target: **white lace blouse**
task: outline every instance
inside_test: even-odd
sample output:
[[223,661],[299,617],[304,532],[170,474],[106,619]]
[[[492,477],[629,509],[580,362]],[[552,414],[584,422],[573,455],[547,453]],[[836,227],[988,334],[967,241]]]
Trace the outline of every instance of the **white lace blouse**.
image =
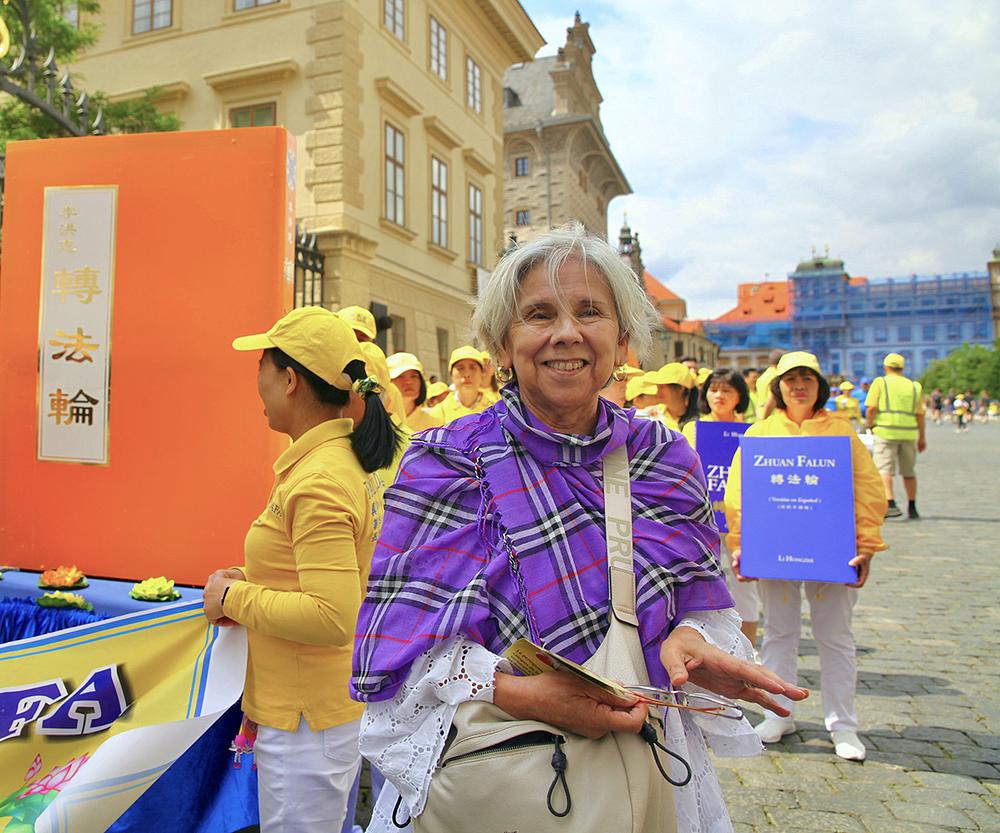
[[[400,808],[400,819],[422,812],[432,776],[459,704],[473,700],[492,702],[495,671],[511,672],[506,660],[477,644],[458,636],[419,657],[394,699],[367,704],[361,726],[361,752],[386,778],[386,784],[377,801],[368,833],[399,833],[391,817],[399,796],[409,813]],[[706,740],[716,755],[739,757],[759,754],[763,747],[748,722],[698,716],[666,708],[665,730],[667,746],[689,761],[694,776],[686,787],[674,788],[678,833],[730,833],[732,829],[719,784],[707,753]],[[752,648],[739,629],[740,619],[732,608],[716,611],[691,613],[678,624],[698,630],[709,643],[741,659],[752,660]],[[701,690],[690,684],[684,688],[692,693]]]

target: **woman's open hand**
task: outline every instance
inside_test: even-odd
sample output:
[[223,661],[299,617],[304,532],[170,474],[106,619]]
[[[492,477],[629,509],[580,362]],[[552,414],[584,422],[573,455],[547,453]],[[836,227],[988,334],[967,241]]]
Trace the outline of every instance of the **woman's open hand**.
[[802,700],[808,696],[808,690],[792,685],[762,666],[739,659],[709,644],[697,630],[687,627],[677,627],[661,645],[660,658],[670,678],[671,685],[676,688],[690,681],[703,688],[726,697],[756,703],[783,717],[791,713],[775,701],[770,694],[780,694],[792,700]]
[[636,699],[631,702],[621,700],[562,671],[556,671],[522,677],[496,672],[494,687],[494,704],[515,718],[542,721],[592,739],[598,739],[610,732],[638,733],[646,719],[648,708]]

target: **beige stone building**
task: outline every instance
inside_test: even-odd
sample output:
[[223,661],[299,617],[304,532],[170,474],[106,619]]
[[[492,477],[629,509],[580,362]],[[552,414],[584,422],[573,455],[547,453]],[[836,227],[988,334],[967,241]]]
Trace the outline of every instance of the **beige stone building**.
[[504,75],[504,221],[506,236],[514,234],[519,242],[529,241],[550,228],[577,219],[591,232],[607,237],[607,209],[612,198],[631,193],[631,189],[607,141],[600,118],[601,95],[593,77],[592,59],[596,49],[589,35],[589,26],[577,15],[558,54],[511,66]]
[[503,75],[508,65],[530,61],[544,41],[517,0],[103,0],[101,40],[72,66],[84,88],[106,91],[121,100],[156,86],[161,90],[160,106],[177,114],[186,130],[282,124],[297,138],[297,214],[301,227],[316,233],[325,261],[323,303],[330,307],[358,304],[392,320],[392,328],[379,336],[388,351],[409,350],[422,358],[429,373],[443,374],[449,350],[465,341],[478,268],[490,270],[503,243]]
[[1000,339],[1000,243],[992,250],[992,259],[987,263],[987,267],[991,285],[993,325],[993,339]]

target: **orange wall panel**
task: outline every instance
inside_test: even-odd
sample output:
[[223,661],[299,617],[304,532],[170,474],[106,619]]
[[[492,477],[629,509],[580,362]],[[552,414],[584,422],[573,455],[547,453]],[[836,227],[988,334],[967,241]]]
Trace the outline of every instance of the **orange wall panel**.
[[[256,357],[231,350],[233,337],[265,329],[292,306],[292,266],[294,255],[294,149],[292,137],[279,127],[241,130],[113,136],[18,142],[8,144],[0,285],[0,562],[30,569],[74,563],[90,575],[133,579],[164,574],[182,583],[201,584],[213,568],[242,562],[243,539],[249,524],[266,502],[273,476],[271,464],[288,441],[268,429],[255,387]],[[45,186],[118,185],[110,383],[109,464],[98,466],[36,460],[43,195]]]

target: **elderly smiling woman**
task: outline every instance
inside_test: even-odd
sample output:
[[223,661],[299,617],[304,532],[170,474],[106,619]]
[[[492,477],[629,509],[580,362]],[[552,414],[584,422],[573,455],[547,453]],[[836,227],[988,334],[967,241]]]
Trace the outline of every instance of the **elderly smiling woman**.
[[[492,355],[505,385],[500,403],[415,437],[395,483],[386,493],[386,515],[358,625],[351,693],[368,704],[362,723],[362,752],[389,778],[369,830],[397,830],[409,815],[416,831],[523,830],[723,831],[731,829],[702,733],[724,754],[755,754],[761,747],[745,720],[723,720],[610,695],[564,671],[517,677],[502,654],[522,637],[606,677],[631,685],[669,689],[687,684],[779,709],[771,693],[799,700],[807,693],[743,658],[751,656],[718,564],[718,540],[697,457],[680,435],[598,396],[632,348],[640,357],[650,348],[653,311],[635,277],[612,248],[577,225],[558,230],[507,254],[498,265],[473,315],[473,333]],[[653,742],[687,760],[694,775],[687,786],[671,787],[656,771]],[[611,569],[605,532],[631,523],[632,535],[618,537]],[[666,771],[678,785],[687,781],[676,760]],[[611,484],[624,482],[625,499],[616,499]],[[658,694],[678,706],[684,694]]]

